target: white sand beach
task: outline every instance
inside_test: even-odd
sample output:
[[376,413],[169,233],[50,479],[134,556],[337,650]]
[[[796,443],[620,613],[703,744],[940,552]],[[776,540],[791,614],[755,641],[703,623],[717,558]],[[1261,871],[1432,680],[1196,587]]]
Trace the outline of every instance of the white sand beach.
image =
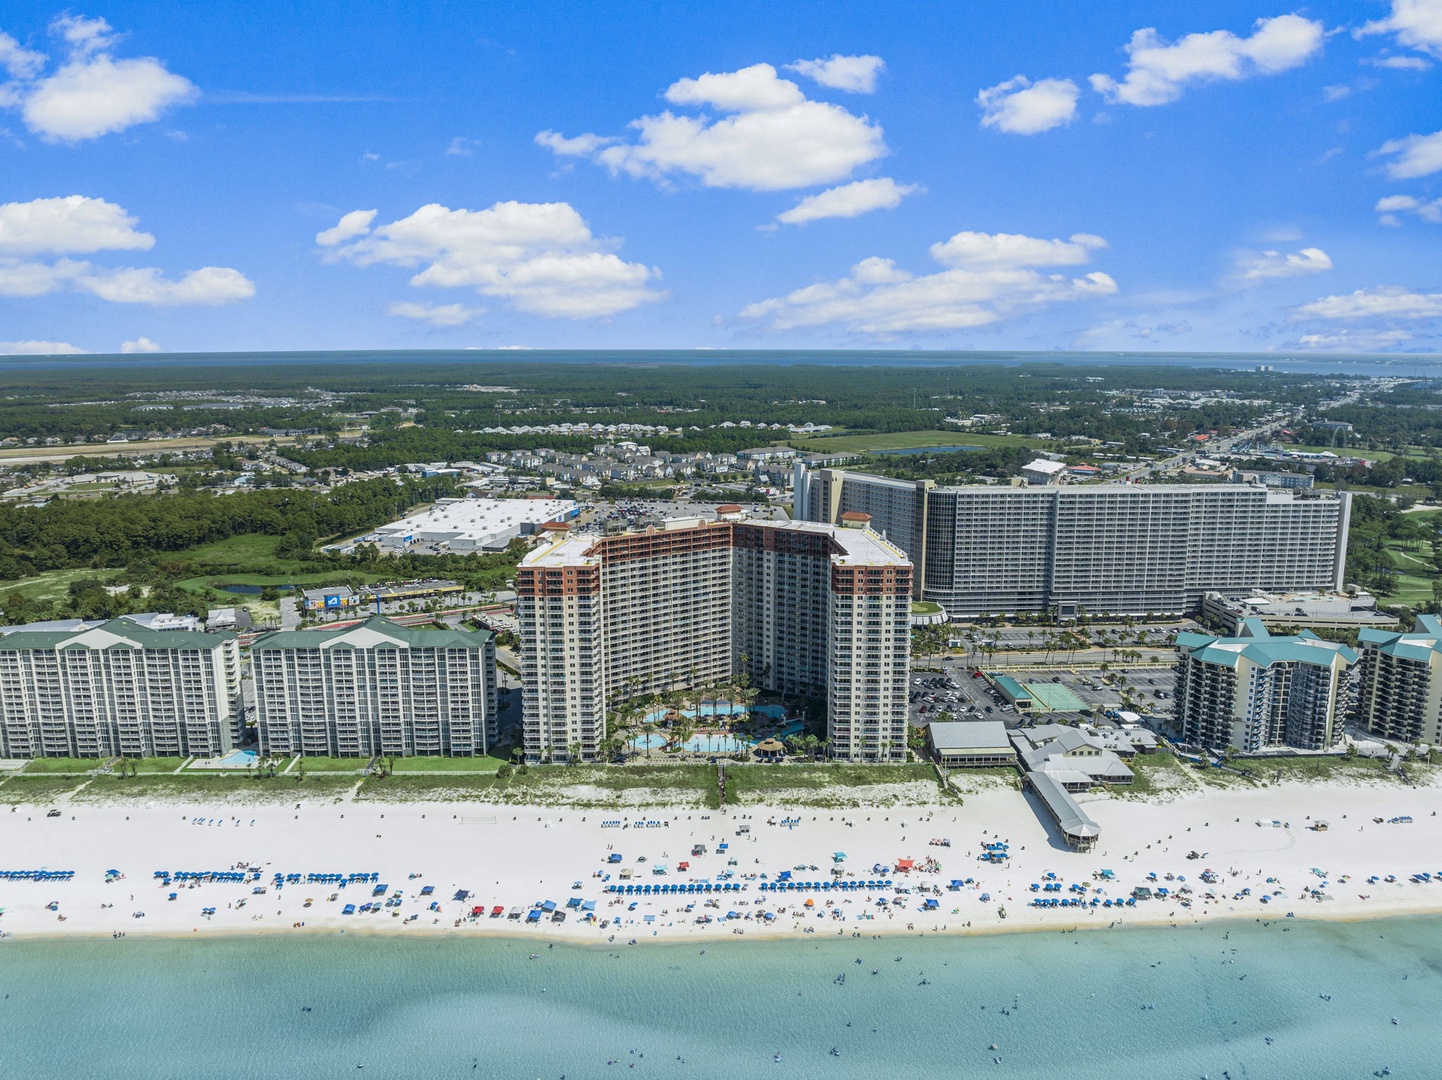
[[[1442,881],[1413,883],[1412,874],[1442,873],[1442,786],[1286,784],[1263,789],[1198,791],[1162,802],[1101,798],[1086,803],[1103,832],[1098,850],[1083,855],[1064,850],[1022,794],[1002,788],[967,797],[965,806],[837,811],[778,808],[585,811],[448,803],[379,805],[328,800],[295,806],[59,805],[60,817],[48,817],[49,804],[0,810],[0,871],[74,870],[71,881],[0,880],[0,931],[16,940],[43,936],[296,934],[300,933],[515,934],[592,943],[814,934],[972,933],[1195,921],[1237,917],[1338,919],[1442,911]],[[639,885],[718,883],[726,873],[743,889],[718,895],[616,897],[602,890],[622,882],[623,870]],[[789,870],[798,881],[831,881],[835,864],[852,880],[891,880],[894,887],[775,893],[759,888]],[[400,904],[346,915],[343,906],[372,904],[373,884],[304,884],[312,873],[374,874]],[[255,883],[164,883],[154,871],[227,871],[244,865],[260,871]],[[510,912],[550,900],[563,909],[570,899],[595,902],[594,921],[573,908],[563,922],[512,920]],[[1086,884],[1086,907],[1036,908],[1035,897],[1073,897],[1072,883]],[[1135,886],[1164,887],[1173,895],[1119,908],[1104,903],[1127,898]],[[979,862],[982,843],[1007,842],[1010,858],[1003,866]],[[938,872],[893,873],[899,859],[937,860]],[[1058,875],[1061,892],[1033,893],[1048,872]],[[302,880],[275,888],[275,873]],[[1326,832],[1307,827],[1317,817],[1330,823]],[[1289,827],[1261,827],[1257,820],[1285,821]]]

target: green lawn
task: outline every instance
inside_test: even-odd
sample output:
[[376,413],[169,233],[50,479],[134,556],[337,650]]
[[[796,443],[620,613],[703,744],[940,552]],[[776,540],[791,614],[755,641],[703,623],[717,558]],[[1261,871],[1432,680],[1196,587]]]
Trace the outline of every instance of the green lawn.
[[137,774],[166,774],[173,773],[183,765],[187,759],[182,757],[162,757],[160,758],[144,758],[135,760]]
[[[84,775],[99,767],[108,759],[98,758],[35,758],[26,766],[25,773],[29,775],[49,774]],[[133,759],[139,773],[173,773],[187,759],[178,757]]]
[[1402,573],[1393,578],[1396,588],[1395,595],[1382,598],[1382,602],[1392,604],[1404,604],[1415,607],[1432,601],[1432,584],[1435,579],[1435,573],[1425,543],[1420,551],[1405,551],[1399,542],[1388,542],[1387,551],[1393,566]]
[[795,440],[791,443],[804,452],[811,453],[847,452],[872,452],[882,450],[909,449],[963,445],[987,448],[1014,446],[1045,445],[1045,441],[1019,435],[993,435],[956,431],[927,430],[922,431],[855,434],[816,437]]
[[500,758],[488,756],[460,757],[417,756],[395,759],[394,772],[398,774],[456,773],[493,774],[506,762]]
[[281,537],[258,534],[241,534],[191,548],[183,554],[189,561],[206,566],[231,566],[252,565],[258,562],[277,562],[275,551]]
[[[1284,449],[1290,452],[1315,453],[1329,452],[1341,457],[1354,457],[1377,462],[1389,461],[1399,455],[1392,452],[1381,450],[1369,450],[1356,447],[1339,445],[1335,446],[1296,446],[1287,443]],[[1421,456],[1425,449],[1419,447],[1415,452],[1415,456]]]
[[29,600],[38,602],[68,599],[70,585],[77,580],[88,579],[110,580],[122,571],[115,569],[90,569],[89,568],[51,571],[30,578],[0,583],[0,595],[6,596],[18,592]]
[[83,776],[102,765],[105,759],[95,758],[57,758],[33,758],[24,769],[25,775],[56,775]]
[[[358,773],[370,760],[365,757],[330,757],[307,755],[303,760],[306,775],[332,773]],[[299,762],[289,770],[293,777],[301,766]]]
[[922,601],[915,601],[911,603],[911,615],[932,615],[939,614],[942,609],[940,605],[934,602]]

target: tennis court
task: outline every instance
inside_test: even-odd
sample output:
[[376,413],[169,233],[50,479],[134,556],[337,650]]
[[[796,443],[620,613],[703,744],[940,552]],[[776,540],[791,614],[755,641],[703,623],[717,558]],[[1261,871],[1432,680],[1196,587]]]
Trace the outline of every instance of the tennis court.
[[1035,703],[1033,712],[1076,712],[1086,707],[1085,703],[1062,683],[1026,683],[1025,687]]

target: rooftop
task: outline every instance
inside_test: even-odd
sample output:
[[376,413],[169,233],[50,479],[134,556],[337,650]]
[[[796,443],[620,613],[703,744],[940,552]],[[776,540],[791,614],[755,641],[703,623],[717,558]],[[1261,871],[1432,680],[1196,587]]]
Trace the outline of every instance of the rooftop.
[[970,722],[942,722],[929,724],[928,730],[931,741],[938,752],[956,752],[970,750],[988,750],[1003,749],[1008,752],[1012,752],[1012,746],[1007,736],[1005,725],[1002,721],[974,721]]
[[[1347,646],[1324,640],[1306,630],[1295,636],[1272,636],[1258,618],[1246,618],[1239,621],[1237,638],[1223,638],[1205,634],[1186,632],[1177,635],[1177,649],[1207,663],[1228,667],[1236,667],[1242,657],[1262,667],[1277,663],[1292,662],[1331,667],[1339,657],[1348,665],[1358,660],[1358,654]],[[1375,631],[1362,630],[1363,634]]]
[[252,652],[280,649],[308,649],[334,647],[372,647],[388,644],[410,648],[481,648],[494,636],[488,630],[447,630],[425,629],[402,625],[382,616],[372,616],[361,623],[340,629],[313,629],[268,632],[256,639],[252,646]]
[[71,644],[88,647],[126,647],[160,649],[215,649],[235,639],[235,634],[220,632],[210,633],[192,630],[159,630],[147,628],[128,618],[120,617],[98,625],[82,624],[81,628],[68,630],[33,630],[19,629],[0,636],[0,651],[36,649],[46,650],[65,647]]
[[563,518],[576,507],[572,501],[547,498],[501,499],[443,499],[429,509],[377,528],[375,532],[382,535],[444,535],[484,537],[529,525],[533,526]]
[[[900,549],[867,528],[848,528],[804,521],[769,522],[753,521],[737,527],[769,529],[780,531],[818,533],[831,537],[842,550],[831,558],[839,565],[886,565],[909,566],[911,562]],[[568,535],[536,547],[521,560],[519,566],[555,569],[566,566],[594,565],[598,560],[601,537]],[[673,532],[689,529],[730,528],[734,526],[695,518],[667,520],[660,531]]]

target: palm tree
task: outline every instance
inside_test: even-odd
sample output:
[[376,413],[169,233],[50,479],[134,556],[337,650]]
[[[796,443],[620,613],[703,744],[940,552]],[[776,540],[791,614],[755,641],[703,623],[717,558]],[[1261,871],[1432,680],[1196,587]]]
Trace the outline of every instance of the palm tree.
[[575,741],[570,744],[568,748],[568,765],[574,765],[578,763],[581,757],[583,748],[581,742]]

